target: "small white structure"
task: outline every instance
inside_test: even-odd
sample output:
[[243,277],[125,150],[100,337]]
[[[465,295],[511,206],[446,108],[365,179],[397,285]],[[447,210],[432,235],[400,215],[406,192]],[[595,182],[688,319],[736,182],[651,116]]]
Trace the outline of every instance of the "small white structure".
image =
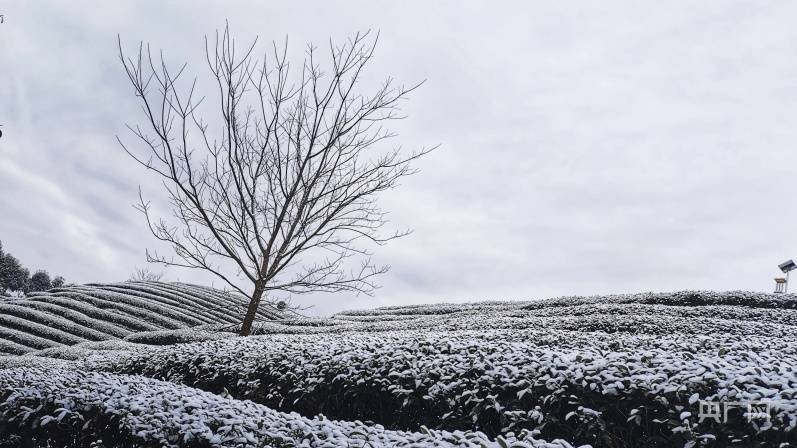
[[787,279],[785,278],[775,278],[776,286],[775,284],[775,289],[774,293],[785,293],[787,289]]
[[785,262],[778,265],[779,269],[786,274],[786,278],[775,278],[776,286],[774,293],[787,293],[788,289],[789,275],[791,271],[797,268],[797,264],[792,260],[789,260]]

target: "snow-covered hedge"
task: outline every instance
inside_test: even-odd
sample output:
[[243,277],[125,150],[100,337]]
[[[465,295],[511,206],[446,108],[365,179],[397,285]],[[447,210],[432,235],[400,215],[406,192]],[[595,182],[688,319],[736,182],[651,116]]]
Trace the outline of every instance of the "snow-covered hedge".
[[[488,330],[516,330],[542,328],[565,330],[660,334],[681,333],[696,334],[731,333],[740,335],[759,334],[786,336],[794,334],[797,327],[797,310],[783,310],[721,305],[692,306],[625,304],[611,303],[544,308],[527,310],[520,307],[499,309],[493,306],[470,306],[457,312],[424,314],[378,315],[357,316],[351,315],[337,315],[330,319],[305,319],[289,321],[276,321],[255,323],[253,334],[297,334],[400,331],[409,330],[442,330],[451,331],[475,329]],[[217,325],[200,327],[208,331],[237,331],[237,326]]]
[[132,331],[142,331],[136,327],[137,323],[134,319],[78,302],[53,295],[41,297],[41,301],[30,299],[14,303],[28,308],[58,315],[74,323],[103,333],[113,337],[124,337]]
[[629,303],[692,306],[717,305],[730,305],[763,308],[797,309],[797,294],[779,294],[739,291],[718,292],[712,291],[677,291],[664,293],[646,293],[593,296],[588,297],[580,296],[563,297],[533,301],[525,307],[529,309],[536,309],[544,307],[584,305],[588,304]]
[[549,317],[561,318],[565,317],[578,318],[596,315],[637,316],[644,315],[652,315],[676,321],[683,319],[701,319],[708,321],[717,319],[732,320],[744,322],[758,322],[768,324],[772,323],[792,325],[797,325],[797,310],[790,309],[756,308],[739,306],[723,305],[684,306],[676,305],[650,305],[635,303],[594,303],[584,305],[545,307],[510,314],[521,317],[526,316]]
[[7,329],[13,329],[31,336],[31,340],[35,339],[45,339],[51,341],[52,345],[63,344],[72,344],[84,341],[85,339],[70,333],[65,332],[47,325],[10,315],[0,314],[0,327]]
[[6,369],[22,367],[30,368],[32,367],[40,369],[72,369],[75,367],[75,363],[63,359],[35,356],[20,356],[0,355],[0,369]]
[[74,335],[86,340],[103,340],[109,338],[106,334],[72,321],[61,316],[42,311],[22,305],[12,304],[0,304],[0,313],[20,318],[48,326]]
[[322,417],[310,419],[294,414],[281,413],[249,401],[239,401],[184,386],[140,377],[87,372],[58,368],[19,367],[0,370],[0,440],[19,446],[94,447],[299,447],[470,447],[565,448],[571,446],[564,442],[545,443],[530,436],[519,438],[510,437],[495,441],[480,433],[425,430],[418,432],[389,431],[377,425],[368,425],[358,422],[333,421]]
[[[174,331],[172,335],[165,333],[137,336],[138,340],[164,341],[171,337],[172,343],[212,339],[216,336],[185,330],[190,327],[203,326],[223,328],[239,323],[247,300],[239,295],[188,284],[148,282],[130,282],[132,283],[98,284],[57,288],[20,298],[4,300],[0,304],[0,354],[19,354],[61,345],[72,345],[87,341],[100,341],[126,337],[132,333]],[[296,318],[295,313],[278,311],[268,303],[263,303],[258,313],[258,318]]]
[[139,317],[126,314],[121,310],[107,307],[104,302],[91,298],[85,300],[81,300],[82,294],[70,291],[60,291],[50,294],[26,299],[32,302],[39,302],[56,305],[79,312],[100,322],[109,322],[118,326],[124,327],[130,331],[153,331],[163,328]]
[[[281,411],[313,416],[320,412],[334,419],[372,421],[394,430],[420,431],[422,427],[450,430],[476,430],[511,440],[515,434],[536,434],[548,440],[560,439],[602,447],[703,445],[714,439],[714,446],[771,446],[797,439],[797,311],[792,305],[793,297],[767,294],[691,292],[687,293],[608,296],[601,298],[563,298],[537,302],[491,302],[399,307],[341,313],[326,319],[280,319],[255,325],[262,337],[234,338],[235,326],[225,322],[180,329],[151,331],[116,340],[50,348],[35,353],[71,360],[73,368],[122,374],[138,374],[252,401]],[[699,400],[731,402],[766,401],[772,406],[771,419],[748,422],[740,409],[732,410],[725,425],[699,418]],[[184,287],[179,294],[196,291],[209,301],[217,298],[196,287]],[[144,289],[153,295],[153,286],[132,285]]]
[[152,324],[159,328],[174,329],[200,324],[196,322],[186,323],[178,319],[164,307],[154,306],[148,301],[98,288],[83,286],[77,286],[70,289],[69,297],[77,301],[81,301],[96,307],[115,311]]
[[6,339],[0,339],[0,354],[6,354],[17,355],[26,353],[32,349],[27,346],[16,343]]
[[183,308],[188,308],[209,323],[213,323],[221,321],[227,321],[240,318],[240,311],[231,306],[226,302],[209,300],[203,295],[196,294],[190,295],[182,291],[168,285],[162,286],[156,283],[150,282],[130,282],[125,284],[123,289],[117,285],[105,286],[107,288],[113,287],[116,290],[121,291],[127,294],[145,297],[155,297],[163,299],[169,299]]
[[[601,445],[605,433],[622,439],[631,446],[677,441],[684,443],[705,437],[774,443],[797,438],[797,338],[751,334],[744,337],[733,334],[617,334],[537,328],[511,331],[489,330],[453,331],[351,332],[330,336],[322,334],[260,336],[163,347],[139,354],[130,353],[93,367],[116,372],[138,374],[182,383],[214,392],[228,391],[235,397],[249,399],[282,410],[312,415],[320,411],[333,418],[371,420],[392,428],[416,429],[422,425],[434,428],[479,430],[491,435],[539,430],[546,439],[558,438]],[[698,422],[698,400],[770,401],[773,411],[771,421],[765,425],[748,424],[740,414],[731,414],[732,420],[724,426]]]
[[85,342],[69,346],[64,345],[28,353],[18,358],[47,358],[67,360],[86,360],[91,356],[96,355],[107,361],[110,355],[119,352],[142,352],[142,346],[129,342],[121,340],[109,340],[107,341]]
[[28,348],[28,350],[35,350],[44,349],[59,345],[59,344],[51,340],[39,337],[26,332],[17,330],[10,328],[0,327],[0,336],[3,340],[24,346]]
[[717,292],[713,291],[677,291],[673,292],[597,295],[593,296],[569,296],[527,301],[487,301],[483,302],[453,303],[385,307],[365,310],[352,310],[339,313],[335,317],[344,319],[374,317],[392,319],[398,316],[423,316],[492,311],[499,312],[523,308],[531,310],[549,309],[555,307],[571,307],[583,305],[635,304],[684,306],[691,307],[711,305],[727,305],[758,308],[773,308],[787,310],[797,309],[797,294],[778,294],[742,291]]
[[141,344],[158,345],[156,346],[196,342],[228,338],[235,336],[231,333],[225,332],[215,332],[192,329],[183,329],[181,330],[165,330],[149,332],[142,332],[133,334],[125,338],[124,341]]
[[131,305],[136,308],[151,311],[160,315],[189,326],[195,326],[210,323],[204,315],[196,310],[196,306],[193,307],[174,299],[172,295],[158,295],[146,293],[136,289],[123,288],[114,284],[110,284],[101,289],[92,287],[84,287],[89,295]]

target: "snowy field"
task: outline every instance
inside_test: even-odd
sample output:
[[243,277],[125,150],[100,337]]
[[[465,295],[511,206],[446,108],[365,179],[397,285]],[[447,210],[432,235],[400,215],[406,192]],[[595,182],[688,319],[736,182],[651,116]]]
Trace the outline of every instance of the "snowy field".
[[[147,446],[204,447],[216,446],[421,447],[540,447],[733,446],[788,447],[797,437],[797,296],[734,292],[689,292],[593,297],[569,297],[538,301],[397,307],[340,313],[327,319],[297,319],[267,311],[274,320],[257,324],[257,335],[241,339],[232,332],[235,310],[218,308],[219,300],[234,300],[207,289],[183,285],[121,284],[87,286],[4,303],[0,337],[9,348],[0,359],[0,428],[0,446]],[[718,406],[720,415],[710,413],[706,405]],[[68,310],[60,313],[51,304]]]

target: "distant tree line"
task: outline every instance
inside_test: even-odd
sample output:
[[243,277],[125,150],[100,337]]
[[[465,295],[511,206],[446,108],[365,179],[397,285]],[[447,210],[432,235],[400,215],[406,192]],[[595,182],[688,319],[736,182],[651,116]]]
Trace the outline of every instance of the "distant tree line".
[[65,282],[64,278],[60,276],[51,279],[49,273],[44,270],[37,270],[31,275],[29,270],[22,265],[17,258],[10,254],[3,251],[2,243],[0,240],[0,296],[4,296],[15,293],[18,294],[26,294],[37,291],[45,291],[52,288],[63,286]]

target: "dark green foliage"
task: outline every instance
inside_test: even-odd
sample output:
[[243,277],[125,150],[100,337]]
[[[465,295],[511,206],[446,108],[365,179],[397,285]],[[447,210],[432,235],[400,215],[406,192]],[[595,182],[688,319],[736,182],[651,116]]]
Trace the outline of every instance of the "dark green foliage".
[[37,292],[49,290],[52,286],[52,282],[49,275],[47,271],[41,270],[37,270],[31,277],[28,283],[27,292]]
[[62,276],[58,276],[52,281],[47,271],[42,270],[38,270],[30,277],[30,271],[21,264],[18,259],[9,253],[4,253],[2,247],[2,242],[0,242],[0,295],[4,295],[10,292],[17,292],[24,293],[44,291],[54,287],[59,287],[63,285],[65,280]]
[[61,276],[57,276],[53,279],[51,284],[52,288],[59,288],[64,286],[65,282],[65,278]]
[[29,272],[26,268],[24,268],[16,258],[10,254],[6,253],[0,261],[0,289],[12,291],[24,291],[28,282]]

